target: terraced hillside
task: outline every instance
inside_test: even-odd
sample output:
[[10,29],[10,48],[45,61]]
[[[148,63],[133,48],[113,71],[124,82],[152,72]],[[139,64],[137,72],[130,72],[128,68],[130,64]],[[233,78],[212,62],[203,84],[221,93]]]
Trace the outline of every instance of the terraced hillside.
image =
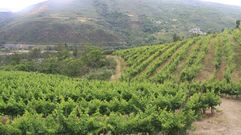
[[184,82],[185,81],[198,81],[205,82],[203,81],[213,80],[231,82],[236,82],[240,81],[241,69],[241,29],[235,29],[233,30],[226,30],[222,33],[192,38],[182,41],[161,45],[150,46],[128,49],[115,52],[118,55],[122,57],[127,62],[128,67],[123,74],[122,77],[123,80],[143,80],[162,83],[166,81]]

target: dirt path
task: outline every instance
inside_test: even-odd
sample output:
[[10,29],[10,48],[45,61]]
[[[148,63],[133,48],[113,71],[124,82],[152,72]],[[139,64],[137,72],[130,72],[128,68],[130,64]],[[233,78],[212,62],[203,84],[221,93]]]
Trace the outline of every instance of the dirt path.
[[149,78],[153,78],[154,76],[158,75],[165,66],[170,63],[173,58],[174,56],[175,58],[175,56],[184,45],[183,44],[181,45],[177,48],[175,50],[171,55],[172,56],[170,56],[165,60],[161,63],[161,64],[149,77]]
[[241,47],[236,40],[235,42],[233,38],[234,47],[235,57],[234,55],[235,63],[236,65],[232,75],[232,79],[235,83],[236,82],[240,81],[241,77],[240,79],[241,73],[240,68],[241,70]]
[[176,68],[175,72],[173,74],[174,78],[176,81],[180,81],[180,78],[182,70],[184,69],[189,59],[188,59],[192,54],[194,50],[200,47],[200,44],[196,44],[196,43],[192,45],[188,50],[186,54],[186,57],[181,61],[179,63]]
[[202,63],[203,67],[202,68],[199,72],[195,79],[195,80],[203,82],[203,81],[210,80],[212,78],[213,74],[215,71],[215,64],[214,66],[215,60],[215,46],[214,46],[215,44],[213,40],[211,41],[210,42],[208,47],[208,51]]
[[115,74],[112,75],[110,80],[112,81],[116,81],[120,79],[123,71],[125,70],[123,69],[127,66],[126,65],[124,61],[121,57],[117,56],[108,55],[107,58],[114,59],[116,61],[116,65]]
[[235,100],[223,98],[222,100],[222,104],[218,107],[219,112],[216,113],[215,116],[211,116],[200,121],[194,123],[194,127],[197,129],[195,131],[190,133],[190,135],[241,135],[241,101],[239,100]]
[[158,55],[151,60],[149,64],[145,66],[145,67],[139,74],[135,76],[135,78],[139,78],[137,77],[140,76],[147,72],[148,68],[152,65],[154,65],[152,64],[156,61],[158,61],[159,57],[161,57],[163,54],[165,52],[173,46],[170,45],[166,47],[158,53]]

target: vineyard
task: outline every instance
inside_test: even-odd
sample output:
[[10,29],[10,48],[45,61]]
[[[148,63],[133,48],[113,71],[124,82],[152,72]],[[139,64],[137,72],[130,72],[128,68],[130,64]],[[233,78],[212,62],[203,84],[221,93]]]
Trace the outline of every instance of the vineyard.
[[189,82],[196,81],[203,82],[213,80],[223,81],[230,82],[239,82],[241,78],[240,79],[241,67],[240,63],[241,57],[240,58],[241,50],[241,37],[240,39],[241,32],[240,28],[233,30],[226,30],[222,33],[198,37],[191,38],[183,41],[161,45],[149,46],[118,51],[114,54],[121,56],[125,60],[128,65],[128,67],[122,76],[122,80],[131,81],[146,81],[159,83],[163,83],[167,81],[182,82],[188,81]]
[[215,112],[215,107],[221,103],[220,95],[241,96],[241,85],[240,81],[241,69],[241,29],[226,30],[222,33],[217,34],[191,38],[186,40],[167,44],[141,47],[117,51],[114,54],[121,56],[128,65],[121,77],[120,81],[103,81],[79,79],[58,75],[50,75],[38,73],[31,73],[15,71],[0,71],[0,134],[6,135],[47,134],[77,135],[112,134],[144,134],[183,135],[188,134],[192,126],[193,122],[201,118],[204,113],[208,110],[213,113]]
[[185,83],[178,85],[167,83],[158,85],[154,85],[150,83],[134,83],[130,84],[123,82],[117,82],[113,83],[109,82],[81,80],[73,79],[62,76],[47,75],[35,73],[0,71],[0,112],[2,116],[2,122],[0,125],[0,134],[90,134],[130,134],[145,133],[156,134],[161,132],[165,134],[185,134],[194,120],[209,108],[213,108],[220,103],[220,98],[214,93],[217,92],[208,87],[204,89],[197,84],[189,85]]

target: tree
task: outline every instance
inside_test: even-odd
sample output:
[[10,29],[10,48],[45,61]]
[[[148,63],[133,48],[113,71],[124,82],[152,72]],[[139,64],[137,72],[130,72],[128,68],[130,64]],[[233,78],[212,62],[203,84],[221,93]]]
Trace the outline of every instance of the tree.
[[179,36],[175,33],[173,36],[173,41],[175,42],[181,39],[180,36]]
[[19,64],[21,62],[22,56],[19,54],[16,53],[12,55],[8,58],[8,63],[11,63],[13,65]]
[[32,49],[29,53],[29,59],[34,59],[41,58],[41,50],[37,48]]
[[79,54],[77,46],[74,46],[73,51],[73,55],[76,59],[79,55]]
[[57,53],[58,51],[57,56],[59,60],[63,60],[69,57],[70,57],[70,52],[68,48],[68,46],[66,43],[63,45],[58,45],[56,48]]
[[239,20],[237,20],[236,23],[236,28],[239,28],[240,27],[240,23],[241,21]]
[[82,58],[85,64],[86,64],[90,67],[95,67],[93,68],[101,67],[103,65],[102,61],[104,58],[103,51],[99,48],[90,46],[86,46],[85,49],[85,50],[82,55]]

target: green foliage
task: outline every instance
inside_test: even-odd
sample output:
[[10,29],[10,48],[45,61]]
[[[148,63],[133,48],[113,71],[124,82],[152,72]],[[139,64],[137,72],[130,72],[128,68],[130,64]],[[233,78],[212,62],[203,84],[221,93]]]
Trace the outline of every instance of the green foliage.
[[164,83],[166,81],[171,80],[174,76],[172,74],[177,67],[177,66],[181,60],[183,60],[187,51],[188,51],[188,47],[189,48],[193,45],[194,41],[195,40],[191,40],[187,42],[183,45],[184,46],[180,48],[180,51],[179,51],[173,55],[169,63],[171,63],[166,65],[162,68],[162,69],[161,73],[156,73],[158,74],[154,75],[153,79],[155,82]]
[[222,49],[222,45],[220,37],[218,37],[217,40],[218,40],[218,44],[215,45],[216,50],[215,51],[215,66],[216,70],[219,70],[221,65],[222,59],[222,54],[223,50]]
[[29,53],[29,58],[34,59],[40,58],[42,56],[41,51],[42,50],[35,48],[37,49],[32,49]]
[[[187,2],[178,0],[166,1],[149,0],[148,2],[145,0],[136,1],[124,0],[114,0],[110,1],[102,0],[84,0],[78,1],[76,0],[69,3],[70,4],[58,5],[63,3],[42,3],[41,6],[48,6],[50,10],[45,10],[41,12],[38,12],[38,5],[31,10],[35,13],[30,16],[28,11],[24,12],[21,16],[15,15],[11,13],[1,16],[5,13],[0,13],[0,27],[1,31],[0,42],[11,43],[46,44],[55,44],[66,43],[79,44],[83,45],[87,43],[93,44],[97,46],[102,46],[113,49],[121,48],[127,45],[135,46],[150,43],[158,43],[169,42],[173,40],[173,33],[177,33],[181,36],[187,37],[191,35],[188,31],[193,27],[199,27],[205,32],[217,32],[224,28],[235,28],[234,20],[241,17],[239,8],[229,6],[212,4],[207,4],[202,1],[197,1]],[[9,17],[11,16],[8,21],[2,21]],[[197,9],[196,5],[203,5]]]
[[17,135],[21,134],[21,130],[14,127],[10,125],[3,125],[1,122],[0,124],[0,134],[5,135]]
[[236,28],[239,28],[240,26],[240,20],[236,20]]
[[[116,54],[121,56],[124,57],[124,58],[130,66],[126,72],[123,76],[123,78],[132,78],[134,77],[144,69],[147,67],[150,62],[151,62],[160,55],[166,50],[172,46],[170,45],[163,46],[165,45],[161,46],[157,46],[147,47],[139,48],[135,50],[134,49],[123,51],[116,52]],[[153,55],[150,57],[148,56]],[[140,78],[139,76],[138,78]],[[126,55],[127,54],[129,55]]]
[[[159,83],[163,83],[167,81],[172,81],[176,83],[187,81],[191,82],[194,81],[206,81],[202,79],[205,73],[211,74],[209,78],[215,80],[224,80],[230,84],[234,79],[234,70],[237,75],[240,70],[238,60],[239,55],[240,51],[241,40],[240,36],[241,32],[240,29],[233,29],[231,30],[225,30],[221,33],[215,34],[210,34],[206,36],[201,36],[167,44],[151,46],[139,47],[123,50],[116,51],[114,54],[121,56],[125,61],[128,65],[123,74],[121,79],[127,81],[131,81],[135,80]],[[237,77],[236,76],[236,80],[241,78]]]
[[176,33],[173,35],[173,41],[175,42],[181,40],[181,36],[180,38]]
[[205,37],[201,42],[201,43],[198,42],[197,44],[201,44],[200,45],[200,48],[196,48],[194,53],[193,51],[193,55],[189,58],[188,57],[188,62],[186,64],[188,65],[186,65],[187,67],[182,71],[180,79],[182,81],[192,81],[200,70],[201,68],[203,59],[204,59],[207,52],[208,51],[207,48],[209,44],[209,41],[211,37],[209,36],[207,37]]
[[52,74],[59,74],[66,75],[72,77],[79,77],[88,76],[87,78],[91,79],[108,80],[113,73],[115,63],[112,62],[112,60],[107,60],[102,50],[98,48],[90,46],[87,46],[80,52],[76,46],[73,50],[73,55],[70,48],[66,45],[60,45],[55,48],[56,53],[41,53],[41,49],[32,49],[29,53],[25,54],[16,54],[11,56],[7,56],[5,59],[0,60],[1,63],[3,63],[0,67],[1,69],[10,70],[24,71],[33,72],[38,72]]
[[103,65],[103,61],[104,57],[103,52],[101,49],[94,47],[89,46],[91,47],[89,47],[87,46],[82,55],[82,59],[88,66],[98,68],[98,67],[102,67]]
[[225,39],[224,41],[225,45],[225,49],[224,54],[225,52],[225,58],[227,65],[226,69],[225,70],[224,77],[227,82],[231,82],[232,80],[232,76],[233,72],[236,67],[236,64],[239,64],[237,63],[235,63],[235,49],[234,51],[235,47],[235,43],[237,42],[229,42],[230,40],[232,41],[234,39],[233,32],[234,31],[226,30],[224,34],[229,35],[224,38]]
[[[200,92],[200,87],[188,85],[188,84],[177,85],[170,83],[165,83],[161,85],[154,85],[151,83],[144,83],[134,82],[130,84],[125,82],[117,82],[113,83],[101,81],[78,80],[61,76],[47,75],[34,73],[12,72],[0,71],[0,114],[11,117],[11,122],[4,125],[0,123],[1,133],[6,134],[77,134],[128,134],[147,133],[154,134],[162,132],[162,133],[171,135],[176,134],[180,135],[185,134],[190,127],[193,121],[197,118],[196,110],[200,111],[203,106],[208,107],[215,107],[219,102],[219,97],[213,92],[204,92],[201,100],[197,100],[196,104],[188,105],[187,101],[193,101],[193,97]],[[196,91],[192,91],[192,87],[195,87]],[[9,107],[14,108],[9,111]]]

